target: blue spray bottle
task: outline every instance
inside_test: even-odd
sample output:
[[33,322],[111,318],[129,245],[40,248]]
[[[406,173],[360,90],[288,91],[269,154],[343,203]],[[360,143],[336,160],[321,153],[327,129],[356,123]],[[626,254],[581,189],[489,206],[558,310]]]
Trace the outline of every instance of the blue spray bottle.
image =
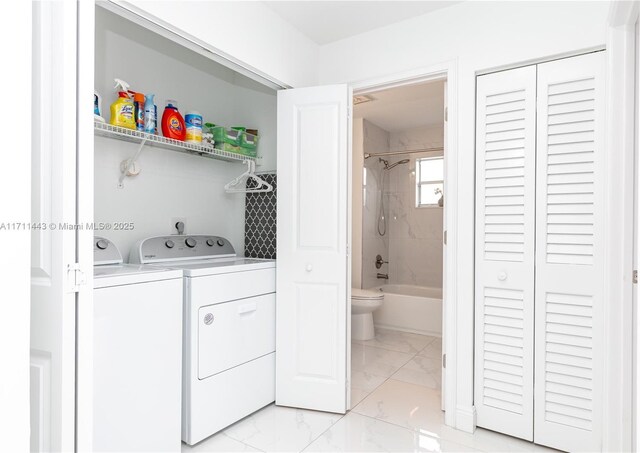
[[144,109],[145,113],[144,118],[144,132],[153,134],[157,132],[155,130],[156,126],[156,111],[154,101],[154,94],[147,94],[145,100],[145,105]]

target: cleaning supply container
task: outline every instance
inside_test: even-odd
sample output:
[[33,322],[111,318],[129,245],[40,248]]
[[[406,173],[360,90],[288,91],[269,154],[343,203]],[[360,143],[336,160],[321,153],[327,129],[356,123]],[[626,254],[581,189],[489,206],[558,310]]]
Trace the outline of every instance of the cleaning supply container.
[[120,88],[118,91],[118,98],[111,106],[111,115],[110,124],[130,129],[135,129],[136,127],[134,102],[130,97],[128,93],[129,84],[120,79],[115,79],[116,84],[114,88]]
[[154,94],[147,94],[145,99],[144,114],[144,132],[152,134],[157,134],[157,123],[156,112],[157,110],[154,101]]
[[257,145],[258,141],[257,130],[253,129],[248,130],[245,126],[233,126],[231,129],[238,131],[238,136],[237,141],[239,148],[235,152],[246,156],[253,157],[257,157]]
[[104,123],[105,121],[103,117],[102,116],[102,98],[98,92],[94,90],[94,120],[97,121]]
[[145,98],[144,94],[136,92],[134,95],[134,103],[135,111],[136,129],[139,131],[145,131]]
[[215,124],[207,122],[208,123],[204,123],[202,137],[203,143],[205,143],[212,146],[215,146],[215,142],[213,132],[213,128],[215,128]]
[[202,140],[203,126],[202,128],[203,122],[202,115],[196,111],[190,111],[185,114],[186,138],[185,142],[192,143],[201,144]]
[[212,128],[212,130],[216,143],[226,143],[235,146],[239,146],[239,139],[240,131],[222,126],[216,126]]
[[247,131],[243,131],[240,135],[239,140],[241,150],[241,154],[251,157],[257,157],[257,147],[259,138],[257,134],[257,130],[250,130],[256,134],[250,133],[248,129]]
[[163,136],[181,141],[184,141],[186,137],[186,131],[184,119],[178,110],[177,103],[175,100],[167,100],[166,106],[162,118],[162,130]]
[[216,126],[211,129],[216,144],[216,148],[224,151],[241,154],[241,151],[239,138],[242,131],[222,126]]

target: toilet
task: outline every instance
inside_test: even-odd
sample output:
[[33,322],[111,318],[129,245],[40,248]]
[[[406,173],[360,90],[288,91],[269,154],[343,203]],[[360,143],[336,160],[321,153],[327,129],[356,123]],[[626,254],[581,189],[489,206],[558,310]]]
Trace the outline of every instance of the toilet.
[[384,295],[381,291],[375,290],[365,290],[357,288],[352,288],[351,304],[352,320],[351,322],[352,326],[351,334],[352,340],[369,340],[374,338],[375,334],[373,320],[373,311],[382,306],[384,299]]

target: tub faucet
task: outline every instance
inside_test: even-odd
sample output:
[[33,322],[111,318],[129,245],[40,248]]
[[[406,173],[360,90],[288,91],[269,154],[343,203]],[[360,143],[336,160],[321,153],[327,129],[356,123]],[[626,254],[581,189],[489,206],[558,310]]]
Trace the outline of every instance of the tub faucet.
[[388,280],[389,278],[388,274],[377,273],[377,278],[379,279],[383,279]]

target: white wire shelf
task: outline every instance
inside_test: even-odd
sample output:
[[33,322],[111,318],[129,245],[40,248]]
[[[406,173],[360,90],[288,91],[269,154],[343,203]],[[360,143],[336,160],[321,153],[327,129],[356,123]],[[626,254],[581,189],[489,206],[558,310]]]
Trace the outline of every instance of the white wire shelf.
[[231,161],[240,162],[250,160],[255,161],[255,158],[234,153],[214,148],[212,145],[204,143],[200,144],[189,143],[153,134],[142,132],[105,123],[95,120],[94,125],[95,134],[97,135],[125,141],[157,147],[194,155],[227,161]]

